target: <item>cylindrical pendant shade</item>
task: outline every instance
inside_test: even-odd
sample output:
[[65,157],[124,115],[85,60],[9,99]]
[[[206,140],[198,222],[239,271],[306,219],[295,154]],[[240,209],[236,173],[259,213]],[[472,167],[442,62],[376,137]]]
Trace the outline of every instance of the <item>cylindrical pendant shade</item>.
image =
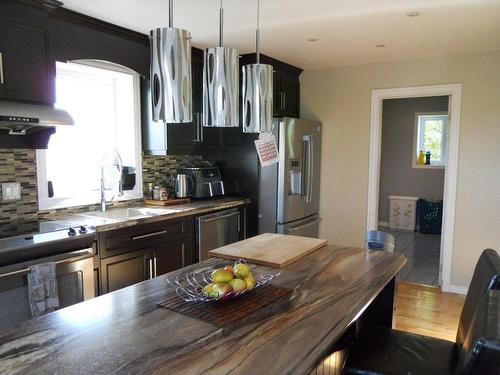
[[151,31],[150,43],[151,59],[151,92],[154,121],[162,121],[172,123],[187,123],[192,122],[192,89],[191,58],[191,34],[187,31],[182,29],[169,27],[170,28],[158,28]]
[[263,133],[272,131],[273,115],[273,66],[265,64],[252,64],[243,66],[242,87],[242,111],[243,131],[247,133]]
[[232,48],[218,47],[206,49],[204,55],[203,92],[203,125],[209,127],[239,127],[239,54],[237,50]]

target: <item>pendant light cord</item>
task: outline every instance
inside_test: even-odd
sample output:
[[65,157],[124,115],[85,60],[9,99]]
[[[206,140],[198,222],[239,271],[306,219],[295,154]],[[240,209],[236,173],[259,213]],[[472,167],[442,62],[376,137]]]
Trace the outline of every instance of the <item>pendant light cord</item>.
[[256,38],[256,63],[259,64],[260,64],[260,0],[257,0],[257,19]]
[[223,0],[221,0],[220,3],[220,20],[219,39],[219,47],[222,47],[223,45],[223,19],[224,15],[223,6]]
[[173,26],[173,0],[169,0],[169,27],[172,28]]

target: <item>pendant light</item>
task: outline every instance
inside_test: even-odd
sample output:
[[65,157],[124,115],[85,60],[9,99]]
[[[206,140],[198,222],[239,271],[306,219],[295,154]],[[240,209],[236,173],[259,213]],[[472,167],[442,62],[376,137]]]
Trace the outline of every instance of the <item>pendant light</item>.
[[243,131],[247,133],[257,133],[272,132],[273,114],[273,68],[270,64],[260,64],[260,0],[257,0],[257,18],[256,41],[256,63],[247,65],[242,68],[242,109]]
[[188,31],[173,27],[173,0],[169,0],[169,28],[158,28],[151,30],[150,35],[151,81],[152,113],[154,121],[162,121],[170,123],[187,123],[192,122],[192,89],[191,58],[191,35]]
[[207,127],[239,127],[239,54],[237,49],[223,47],[223,8],[221,0],[220,7],[219,46],[206,49],[204,53],[203,92],[203,125]]

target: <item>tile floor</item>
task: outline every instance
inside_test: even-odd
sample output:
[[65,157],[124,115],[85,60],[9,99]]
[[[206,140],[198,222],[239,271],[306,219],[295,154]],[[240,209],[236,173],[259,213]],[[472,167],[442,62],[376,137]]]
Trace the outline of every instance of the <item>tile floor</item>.
[[380,230],[393,234],[395,237],[395,252],[402,253],[407,259],[407,263],[398,275],[398,279],[409,282],[414,283],[438,286],[440,281],[438,277],[439,271],[440,247],[441,236],[437,235],[397,230],[392,230],[388,228],[380,228]]

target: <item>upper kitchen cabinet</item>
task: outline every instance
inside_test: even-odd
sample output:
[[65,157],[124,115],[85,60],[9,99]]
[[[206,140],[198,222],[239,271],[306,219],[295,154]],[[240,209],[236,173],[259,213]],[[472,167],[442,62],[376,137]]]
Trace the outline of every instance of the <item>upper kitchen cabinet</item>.
[[222,146],[222,133],[220,128],[213,128],[203,127],[202,123],[203,71],[203,51],[194,47],[192,50],[192,71],[193,121],[190,123],[170,123],[166,125],[161,122],[154,122],[152,118],[149,82],[143,80],[142,87],[142,115],[143,148],[144,152],[148,154],[172,155],[179,154],[189,154],[198,153],[205,150],[216,150]]
[[6,21],[4,12],[1,12],[0,21],[0,98],[49,104],[54,102],[53,78],[54,65],[50,63],[49,54],[48,33],[42,26],[32,22],[20,22],[12,18]]
[[[274,117],[291,117],[300,118],[300,86],[299,77],[303,70],[291,65],[261,54],[261,63],[272,65],[274,69],[273,78],[273,86],[274,96],[273,113]],[[240,65],[252,64],[256,62],[256,54],[254,53],[242,55],[240,61]]]
[[145,77],[149,77],[149,41],[148,36],[119,26],[62,8],[57,8],[49,11],[50,41],[52,58],[57,61],[65,62],[74,60],[87,59],[100,60],[112,62],[128,68]]

